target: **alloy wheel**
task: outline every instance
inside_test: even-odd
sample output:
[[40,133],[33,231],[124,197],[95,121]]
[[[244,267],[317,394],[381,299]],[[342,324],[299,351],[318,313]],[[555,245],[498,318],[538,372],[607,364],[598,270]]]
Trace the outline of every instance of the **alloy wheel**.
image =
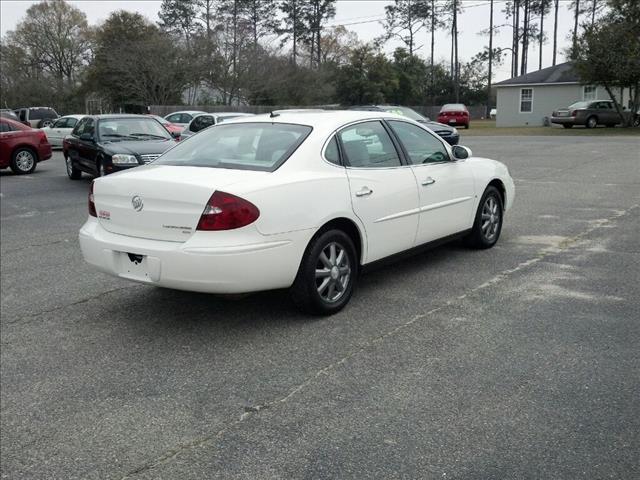
[[351,268],[349,256],[344,246],[337,242],[331,242],[323,248],[317,260],[315,272],[315,278],[317,291],[319,295],[325,302],[332,303],[337,302],[344,294],[349,284],[351,277]]
[[16,155],[16,159],[15,163],[18,169],[22,172],[29,172],[33,167],[35,163],[35,157],[30,151],[26,150],[22,150]]
[[496,236],[501,222],[501,213],[497,199],[493,196],[488,196],[483,206],[481,217],[481,231],[483,236],[487,242],[492,242]]

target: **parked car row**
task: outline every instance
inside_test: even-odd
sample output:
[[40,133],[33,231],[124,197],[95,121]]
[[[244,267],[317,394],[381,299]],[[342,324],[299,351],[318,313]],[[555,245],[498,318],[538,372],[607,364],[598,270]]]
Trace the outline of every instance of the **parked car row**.
[[[621,123],[620,115],[616,109],[613,101],[609,100],[595,100],[591,101],[580,101],[572,104],[565,108],[558,109],[552,113],[551,119],[551,123],[562,125],[565,128],[571,128],[576,125],[584,126],[587,128],[594,128],[601,124],[611,128]],[[634,115],[633,123],[636,127],[640,125],[640,112],[633,113],[627,110],[622,115]]]
[[36,168],[37,163],[51,158],[52,154],[52,149],[45,133],[41,130],[37,130],[23,124],[13,119],[4,116],[0,116],[0,169],[10,168],[16,174],[23,174],[32,173]]

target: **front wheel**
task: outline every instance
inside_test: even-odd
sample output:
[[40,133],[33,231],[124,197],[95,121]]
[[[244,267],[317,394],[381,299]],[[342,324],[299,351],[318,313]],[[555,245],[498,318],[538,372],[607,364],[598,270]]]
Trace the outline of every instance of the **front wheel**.
[[489,186],[485,191],[479,204],[472,230],[466,240],[467,245],[474,248],[485,249],[493,247],[497,242],[501,232],[503,216],[503,205],[502,198],[498,190],[494,186]]
[[76,168],[73,164],[71,157],[65,155],[65,159],[66,169],[69,179],[76,180],[80,179],[82,174],[80,170]]
[[302,311],[316,315],[331,315],[342,309],[348,302],[354,290],[358,273],[358,260],[356,254],[356,250],[350,237],[341,230],[329,230],[314,237],[307,247],[293,285],[290,291],[293,303]]
[[588,128],[594,128],[596,127],[598,122],[596,117],[594,116],[592,116],[587,119],[586,124],[585,126]]

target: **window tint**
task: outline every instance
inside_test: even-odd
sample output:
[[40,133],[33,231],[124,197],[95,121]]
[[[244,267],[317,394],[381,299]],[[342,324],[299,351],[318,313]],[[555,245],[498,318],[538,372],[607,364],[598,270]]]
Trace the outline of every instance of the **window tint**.
[[304,125],[259,122],[261,123],[236,123],[220,124],[204,131],[184,142],[181,142],[153,163],[159,164],[236,169],[263,171],[273,171],[283,164],[311,132],[312,128]]
[[88,117],[84,117],[86,118],[81,119],[72,132],[73,135],[79,136],[83,133],[84,129],[84,126],[88,120]]
[[401,165],[400,159],[391,139],[381,123],[377,121],[364,122],[345,128],[338,134],[344,147],[344,151],[348,164],[353,167],[366,168],[394,167]]
[[338,147],[336,138],[334,135],[329,142],[325,150],[325,159],[331,163],[338,165],[340,165],[340,160]]
[[201,115],[194,118],[190,125],[189,130],[193,132],[198,132],[210,126],[214,125],[215,121],[213,116],[209,115]]
[[[158,139],[170,139],[172,138],[165,128],[158,122],[152,118],[140,115],[141,116],[118,118],[104,118],[99,121],[98,128],[99,136],[110,141],[116,141],[123,138],[130,140],[135,139],[139,140]],[[85,134],[88,127],[85,127]]]
[[520,113],[528,113],[532,112],[533,89],[529,88],[522,88],[520,92]]
[[407,152],[411,163],[416,165],[426,163],[436,163],[450,160],[448,152],[442,142],[425,130],[415,125],[406,122],[396,121],[389,121],[389,123]]
[[95,124],[94,119],[90,118],[88,118],[86,124],[85,122],[84,128],[82,133],[86,134],[90,134],[92,136],[96,135],[95,134]]
[[13,130],[10,125],[6,122],[0,122],[0,133],[4,133],[9,132]]
[[166,118],[169,122],[174,123],[182,123],[181,121],[182,115],[180,114],[172,114]]
[[78,120],[74,118],[67,118],[67,123],[65,128],[73,128],[77,124]]

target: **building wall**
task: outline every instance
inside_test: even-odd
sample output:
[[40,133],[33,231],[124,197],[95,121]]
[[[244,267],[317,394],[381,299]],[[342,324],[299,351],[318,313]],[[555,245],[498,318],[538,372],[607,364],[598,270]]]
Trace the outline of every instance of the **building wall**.
[[[553,111],[559,108],[566,107],[575,102],[584,100],[584,91],[582,85],[572,84],[574,85],[544,85],[522,86],[506,86],[497,88],[497,108],[496,127],[521,126],[544,126],[544,117],[550,117]],[[533,95],[532,112],[520,113],[520,94],[521,88],[533,88]],[[611,99],[603,87],[598,86],[595,95],[595,99],[604,100]],[[621,104],[626,105],[630,96],[627,89],[623,96]],[[621,101],[621,92],[617,89],[613,93],[617,96],[617,100]]]

